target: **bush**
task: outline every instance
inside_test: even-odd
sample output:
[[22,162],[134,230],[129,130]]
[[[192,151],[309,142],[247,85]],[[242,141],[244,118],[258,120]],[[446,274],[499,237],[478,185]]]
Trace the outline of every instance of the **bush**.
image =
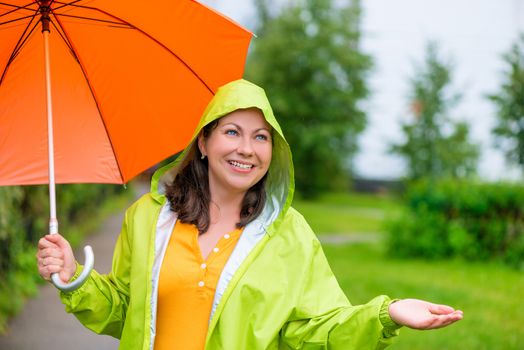
[[[37,284],[42,281],[38,274],[35,261],[36,245],[39,239],[48,232],[49,207],[47,186],[27,186],[25,187],[0,187],[0,334],[4,332],[8,317],[15,314],[22,308],[25,297],[33,295],[37,292]],[[107,197],[120,191],[121,186],[78,184],[80,185],[66,185],[57,187],[57,208],[60,227],[65,227],[67,232],[78,231],[69,229],[74,223],[93,215],[102,200]],[[67,239],[74,238],[66,234]],[[75,237],[74,241],[78,241],[80,237]]]
[[407,207],[401,216],[389,222],[386,227],[389,233],[388,246],[390,253],[397,256],[440,258],[459,256],[468,259],[479,260],[498,259],[517,267],[524,268],[524,186],[507,183],[479,183],[451,180],[432,181],[424,180],[410,185],[405,197]]

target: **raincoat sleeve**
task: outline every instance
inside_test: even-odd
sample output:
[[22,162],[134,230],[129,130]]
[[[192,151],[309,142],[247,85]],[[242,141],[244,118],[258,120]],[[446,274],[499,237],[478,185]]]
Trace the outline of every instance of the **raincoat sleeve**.
[[392,300],[386,296],[380,296],[363,305],[351,305],[339,286],[323,252],[319,241],[315,238],[313,244],[312,258],[307,261],[304,271],[306,276],[303,280],[300,293],[301,297],[291,316],[280,332],[282,341],[290,349],[340,349],[349,350],[353,349],[364,350],[383,349],[392,343],[392,339],[398,334],[398,326],[390,318],[388,309]]
[[[129,241],[128,230],[128,211],[126,213],[122,229],[116,244],[114,252],[111,273],[107,275],[102,275],[93,270],[84,285],[72,292],[60,292],[60,298],[65,305],[67,313],[73,313],[83,325],[97,333],[110,335],[120,339],[129,302],[130,249],[131,245]],[[73,279],[76,279],[84,268],[79,264]]]

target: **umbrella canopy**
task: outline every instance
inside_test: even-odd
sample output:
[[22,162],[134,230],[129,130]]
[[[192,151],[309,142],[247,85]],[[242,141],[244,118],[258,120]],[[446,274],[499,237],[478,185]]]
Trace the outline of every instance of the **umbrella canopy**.
[[[0,185],[20,185],[49,183],[50,205],[49,233],[57,234],[55,183],[124,183],[144,170],[182,149],[189,140],[203,110],[219,86],[241,77],[251,34],[226,18],[193,0],[158,0],[152,1],[122,0],[23,1],[19,0],[0,0]],[[84,249],[86,256],[85,267],[80,276],[70,284],[63,283],[55,272],[51,277],[55,286],[65,291],[75,290],[86,280],[93,266],[94,258],[91,246]]]
[[49,182],[44,47],[42,31],[42,15],[49,17],[49,48],[54,131],[56,183],[124,183],[149,167],[182,149],[188,141],[205,107],[218,87],[242,76],[247,50],[252,34],[218,13],[193,0],[158,0],[154,1],[114,0],[38,1],[0,0],[0,185],[44,184]]

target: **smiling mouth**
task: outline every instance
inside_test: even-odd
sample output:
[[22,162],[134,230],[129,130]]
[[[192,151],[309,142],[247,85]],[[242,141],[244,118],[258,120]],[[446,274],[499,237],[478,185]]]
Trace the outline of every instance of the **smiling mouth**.
[[250,164],[245,164],[235,161],[228,161],[229,164],[235,167],[242,169],[250,169],[254,167],[254,165]]

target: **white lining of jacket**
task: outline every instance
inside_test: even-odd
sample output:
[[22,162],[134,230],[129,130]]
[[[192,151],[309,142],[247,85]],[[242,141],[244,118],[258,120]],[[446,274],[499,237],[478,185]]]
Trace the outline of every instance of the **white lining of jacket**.
[[[216,289],[209,320],[211,320],[222,297],[228,285],[235,273],[249,254],[266,233],[267,228],[278,216],[282,208],[282,206],[276,196],[271,196],[271,200],[268,199],[262,212],[259,216],[245,227],[242,234],[228,260],[220,276]],[[152,290],[150,303],[151,309],[150,340],[150,350],[154,349],[155,338],[156,334],[156,320],[159,277],[160,271],[170,237],[177,220],[177,214],[170,209],[170,203],[167,201],[162,207],[157,222],[155,232],[155,257],[152,270]]]

